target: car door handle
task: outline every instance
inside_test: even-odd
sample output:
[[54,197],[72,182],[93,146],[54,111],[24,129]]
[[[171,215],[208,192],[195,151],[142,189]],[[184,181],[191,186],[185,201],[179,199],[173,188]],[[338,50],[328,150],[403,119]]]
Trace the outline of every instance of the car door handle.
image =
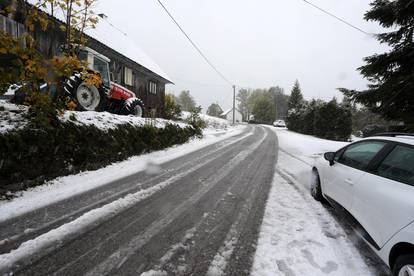
[[349,184],[349,185],[353,186],[354,184],[351,179],[345,179],[345,183]]

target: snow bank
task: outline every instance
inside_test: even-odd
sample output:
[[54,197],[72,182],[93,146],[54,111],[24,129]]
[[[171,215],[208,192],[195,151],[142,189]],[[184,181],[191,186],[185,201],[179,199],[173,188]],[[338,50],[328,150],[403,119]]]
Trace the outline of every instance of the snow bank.
[[[93,125],[100,129],[104,130],[113,129],[122,124],[130,124],[136,126],[142,126],[149,124],[159,128],[163,128],[168,124],[173,124],[183,128],[189,125],[187,123],[157,118],[153,119],[136,117],[132,115],[119,115],[106,112],[82,111],[66,111],[58,118],[63,122],[70,122],[79,125],[89,126]],[[24,127],[28,124],[28,120],[26,117],[28,110],[28,106],[13,104],[5,100],[0,100],[0,133],[5,133],[14,130],[20,129]]]
[[290,131],[284,128],[278,128],[267,126],[275,132],[278,138],[278,148],[279,146],[278,162],[280,170],[290,176],[297,181],[301,183],[304,188],[309,189],[311,173],[311,168],[316,158],[320,158],[325,152],[332,151],[336,151],[349,143],[345,142],[341,142],[323,139]]
[[331,151],[335,151],[344,146],[348,144],[347,142],[341,142],[323,139],[308,135],[301,134],[284,129],[276,128],[271,128],[276,132],[278,137],[279,147],[284,150],[292,154],[297,155],[302,157],[308,161],[312,161],[315,157],[319,156],[325,152]]
[[[132,115],[120,115],[107,112],[81,111],[66,111],[58,118],[63,122],[70,122],[79,125],[89,126],[93,125],[100,129],[104,130],[113,129],[122,124],[130,124],[136,126],[142,126],[149,124],[159,128],[164,128],[166,124],[173,124],[183,128],[189,125],[184,122],[168,120],[157,118],[153,119],[136,117]],[[4,111],[0,110],[0,133],[5,133],[9,131],[20,129],[27,125],[29,121],[25,117],[28,111],[28,107],[26,106],[13,104],[5,100],[0,100],[0,108],[3,107]],[[227,120],[202,114],[200,114],[201,119],[207,123],[207,127],[204,132],[206,134],[215,133],[219,130],[225,130],[232,125]],[[184,120],[189,117],[190,113],[188,112],[183,112],[182,119]]]
[[[231,123],[228,121],[224,119],[204,114],[201,114],[199,115],[202,120],[206,122],[208,128],[217,129],[226,129],[231,126]],[[184,111],[183,110],[181,118],[184,120],[190,117],[190,112]]]
[[251,273],[252,276],[301,275],[374,275],[364,262],[357,250],[348,239],[344,231],[320,204],[312,200],[308,194],[303,194],[276,172],[273,181],[272,186],[267,203],[259,237],[258,244]]
[[136,126],[143,126],[147,124],[150,124],[158,128],[164,128],[166,124],[172,124],[177,125],[183,128],[187,127],[189,125],[182,122],[167,120],[158,118],[154,119],[136,117],[132,115],[119,115],[106,112],[82,111],[84,112],[72,111],[67,111],[59,118],[63,122],[67,122],[69,121],[78,125],[86,125],[88,126],[93,125],[103,130],[111,129],[115,128],[120,125],[125,124],[130,124]]
[[0,134],[5,133],[9,131],[24,128],[28,122],[25,116],[28,110],[27,106],[20,106],[12,104],[4,100],[0,100]]

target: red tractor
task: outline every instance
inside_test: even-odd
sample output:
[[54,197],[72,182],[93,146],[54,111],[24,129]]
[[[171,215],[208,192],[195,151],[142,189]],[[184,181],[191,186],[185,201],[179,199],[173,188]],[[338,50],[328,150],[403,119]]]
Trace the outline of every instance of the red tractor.
[[76,102],[77,106],[77,110],[84,111],[107,111],[113,113],[126,115],[131,114],[135,116],[142,117],[144,112],[144,106],[142,101],[136,97],[134,93],[121,85],[111,82],[110,77],[109,64],[110,60],[105,56],[85,46],[80,52],[79,57],[82,60],[87,62],[88,66],[88,70],[100,75],[103,84],[98,87],[87,85],[81,78],[80,74],[75,74],[65,81],[64,88],[65,92],[69,94]]

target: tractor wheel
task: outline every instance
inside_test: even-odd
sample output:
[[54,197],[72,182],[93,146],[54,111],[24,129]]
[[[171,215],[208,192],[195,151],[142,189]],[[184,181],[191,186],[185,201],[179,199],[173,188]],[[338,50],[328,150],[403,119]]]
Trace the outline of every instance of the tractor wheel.
[[88,85],[84,82],[76,74],[69,79],[65,82],[64,87],[65,92],[69,94],[76,102],[76,109],[80,111],[104,111],[106,106],[106,95],[103,89],[98,89],[97,87]]
[[137,98],[132,98],[134,99],[128,99],[124,107],[124,114],[129,115],[133,115],[137,117],[143,117],[144,110],[144,106],[141,100]]

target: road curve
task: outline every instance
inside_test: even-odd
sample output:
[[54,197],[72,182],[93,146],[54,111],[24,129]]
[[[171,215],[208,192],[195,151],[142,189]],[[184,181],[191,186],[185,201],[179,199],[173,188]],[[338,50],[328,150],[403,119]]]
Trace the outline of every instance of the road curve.
[[[90,225],[78,233],[73,233],[53,246],[8,265],[8,272],[18,275],[150,275],[150,272],[163,272],[159,275],[248,275],[253,260],[257,238],[277,159],[277,137],[272,131],[260,126],[248,126],[244,133],[164,164],[157,175],[136,174],[78,196],[1,224],[3,240],[9,237],[16,237],[0,245],[0,250],[7,255],[9,251],[20,246],[22,242],[43,235],[47,235],[49,231],[79,218],[84,214],[100,207],[104,207],[130,194],[159,187],[146,197],[129,205],[115,213],[95,221]],[[34,230],[25,234],[21,234],[28,226]]]

